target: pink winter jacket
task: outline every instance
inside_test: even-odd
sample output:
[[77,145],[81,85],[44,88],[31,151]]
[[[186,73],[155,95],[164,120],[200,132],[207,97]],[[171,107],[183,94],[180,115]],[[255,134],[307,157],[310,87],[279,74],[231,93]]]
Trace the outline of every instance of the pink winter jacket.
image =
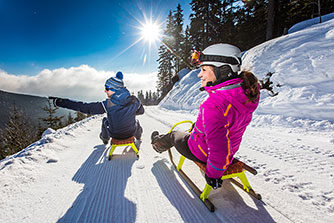
[[241,86],[242,80],[238,78],[237,79],[233,79],[211,87],[205,87],[205,89],[209,94],[200,105],[199,112],[194,129],[191,133],[188,143],[191,152],[200,160],[207,163],[206,168],[206,173],[208,177],[215,178],[220,178],[231,163],[233,159],[233,156],[239,148],[243,134],[252,118],[252,114],[258,105],[258,99],[255,103],[247,102],[247,99]]

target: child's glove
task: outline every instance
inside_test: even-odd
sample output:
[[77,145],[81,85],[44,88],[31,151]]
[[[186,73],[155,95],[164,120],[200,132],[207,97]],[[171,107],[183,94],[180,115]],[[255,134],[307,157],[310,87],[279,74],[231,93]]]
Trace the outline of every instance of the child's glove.
[[56,97],[50,96],[49,95],[48,99],[53,101],[53,104],[56,108],[57,106],[56,102],[57,100],[61,100],[61,99]]
[[222,182],[224,181],[220,178],[212,178],[208,177],[205,173],[205,178],[208,185],[209,185],[214,189],[216,189],[222,186]]

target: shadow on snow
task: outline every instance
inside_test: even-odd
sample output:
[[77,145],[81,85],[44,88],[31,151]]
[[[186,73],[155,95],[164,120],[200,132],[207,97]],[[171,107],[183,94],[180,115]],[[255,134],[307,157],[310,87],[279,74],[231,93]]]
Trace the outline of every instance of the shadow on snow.
[[125,152],[121,155],[114,154],[112,161],[108,161],[107,155],[108,151],[104,145],[96,145],[92,153],[72,178],[73,181],[84,184],[84,188],[72,205],[62,217],[57,222],[130,222],[128,223],[135,222],[136,218],[136,204],[124,197],[124,193],[128,179],[131,174],[131,169],[136,159],[133,151]]
[[[184,180],[184,184],[187,185],[187,189],[180,184],[176,176],[177,172],[166,159],[155,162],[153,166],[152,171],[156,178],[164,194],[172,204],[178,211],[184,222],[244,222],[276,222],[274,220],[265,208],[265,204],[242,191],[237,191],[229,180],[224,180],[222,188],[212,191],[209,198],[216,206],[216,210],[214,213],[210,212],[186,183]],[[249,200],[254,204],[250,206],[245,201],[244,196],[249,196]],[[242,196],[238,193],[245,193]],[[161,173],[165,171],[165,175]]]

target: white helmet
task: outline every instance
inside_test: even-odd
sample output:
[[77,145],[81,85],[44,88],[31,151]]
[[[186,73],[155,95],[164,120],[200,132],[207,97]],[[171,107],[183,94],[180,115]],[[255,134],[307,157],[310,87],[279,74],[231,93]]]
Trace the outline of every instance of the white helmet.
[[200,56],[200,60],[201,62],[200,66],[207,65],[211,65],[219,68],[220,67],[224,65],[226,65],[230,66],[233,72],[236,73],[240,71],[241,61],[241,52],[239,48],[233,45],[220,43],[221,44],[215,44],[208,47],[204,50]]

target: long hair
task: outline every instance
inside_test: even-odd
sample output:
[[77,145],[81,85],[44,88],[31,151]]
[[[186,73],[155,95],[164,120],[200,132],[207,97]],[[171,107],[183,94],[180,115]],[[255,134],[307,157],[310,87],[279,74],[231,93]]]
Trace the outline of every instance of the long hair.
[[242,87],[244,90],[244,92],[248,99],[248,103],[249,102],[255,103],[258,100],[259,96],[259,89],[258,80],[257,78],[252,72],[248,71],[242,71],[240,74],[241,79],[243,80]]

